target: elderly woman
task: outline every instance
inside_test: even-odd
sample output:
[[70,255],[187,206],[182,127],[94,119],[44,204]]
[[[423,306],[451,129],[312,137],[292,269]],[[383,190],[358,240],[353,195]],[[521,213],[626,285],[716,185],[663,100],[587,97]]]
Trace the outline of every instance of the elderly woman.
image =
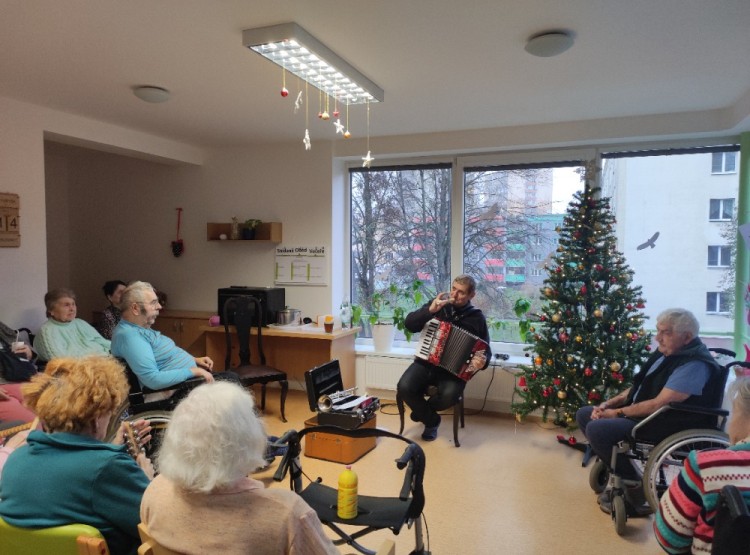
[[92,326],[83,320],[76,318],[77,311],[75,293],[69,289],[60,288],[48,292],[44,298],[48,319],[42,326],[34,341],[34,348],[42,360],[50,360],[57,357],[79,357],[89,355],[108,355],[110,351],[110,341],[101,336]]
[[[79,522],[93,526],[102,532],[113,555],[134,554],[140,542],[137,530],[141,498],[153,474],[150,462],[141,453],[135,461],[122,446],[104,442],[110,418],[127,396],[128,386],[123,367],[112,357],[57,358],[49,362],[44,373],[37,375],[22,388],[26,404],[38,415],[46,431],[32,431],[27,438],[27,444],[12,452],[4,465],[0,482],[0,516],[11,525],[26,528],[38,528],[62,525]],[[143,420],[135,424],[141,435],[148,435],[149,428]]]
[[294,492],[282,489],[265,489],[263,484],[246,476],[265,463],[266,436],[262,424],[256,414],[252,396],[236,384],[218,381],[195,388],[177,407],[165,435],[157,461],[160,474],[147,488],[141,507],[141,517],[155,541],[169,549],[183,554],[204,554],[208,553],[269,555],[292,554],[333,554],[339,552],[325,535],[316,513]]
[[746,502],[750,504],[750,378],[744,377],[735,381],[730,387],[729,396],[732,401],[732,409],[727,431],[732,446],[727,449],[700,452],[692,451],[684,462],[682,471],[674,480],[666,493],[662,496],[654,524],[657,542],[669,553],[711,553],[714,530],[714,522],[719,495],[723,486],[733,484],[742,491]]
[[113,332],[121,317],[121,313],[119,306],[121,300],[122,292],[126,289],[127,284],[120,280],[112,280],[106,282],[102,288],[105,296],[110,304],[103,310],[101,320],[97,326],[99,333],[106,339],[111,340]]

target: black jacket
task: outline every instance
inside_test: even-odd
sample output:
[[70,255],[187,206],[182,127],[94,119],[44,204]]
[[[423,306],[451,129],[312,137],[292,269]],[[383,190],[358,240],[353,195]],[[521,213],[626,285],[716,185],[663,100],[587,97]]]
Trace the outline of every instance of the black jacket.
[[[405,319],[405,328],[414,333],[419,333],[432,318],[448,322],[484,340],[489,346],[490,340],[486,320],[481,310],[469,303],[459,309],[448,303],[435,314],[429,313],[429,307],[434,299],[431,300],[418,309],[408,314]],[[488,346],[486,353],[486,361],[483,369],[489,365],[491,358],[491,350]]]

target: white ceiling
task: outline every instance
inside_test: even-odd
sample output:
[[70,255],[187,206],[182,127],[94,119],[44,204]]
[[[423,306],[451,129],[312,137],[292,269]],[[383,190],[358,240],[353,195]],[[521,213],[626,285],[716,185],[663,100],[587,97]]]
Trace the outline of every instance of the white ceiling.
[[[301,139],[305,126],[305,114],[292,114],[297,78],[286,80],[291,96],[281,99],[281,69],[242,46],[242,29],[290,21],[297,22],[385,90],[385,102],[371,107],[371,136],[382,136],[692,112],[721,113],[730,131],[750,130],[750,0],[735,0],[315,0],[0,0],[0,95],[133,128],[199,146],[219,146]],[[525,38],[544,29],[571,29],[577,38],[573,48],[556,58],[535,58],[524,51]],[[144,83],[169,88],[173,98],[165,104],[147,104],[133,96],[131,88]],[[331,125],[317,121],[318,98],[310,93],[310,133],[320,138],[335,136]],[[358,137],[366,135],[364,106],[351,107],[349,129]]]

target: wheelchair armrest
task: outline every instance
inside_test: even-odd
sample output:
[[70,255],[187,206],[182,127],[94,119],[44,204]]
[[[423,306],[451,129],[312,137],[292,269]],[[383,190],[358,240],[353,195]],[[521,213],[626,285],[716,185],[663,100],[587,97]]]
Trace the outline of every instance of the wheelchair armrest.
[[673,402],[659,408],[655,412],[641,420],[635,425],[630,434],[633,440],[637,440],[637,432],[661,414],[671,410],[676,410],[690,414],[698,414],[711,415],[719,417],[726,417],[729,413],[722,409],[709,408],[696,406],[677,402]]
[[142,393],[146,394],[160,392],[169,391],[184,387],[192,388],[205,383],[205,379],[201,377],[194,377],[174,385],[159,389],[154,390],[149,388],[145,386],[142,386]]
[[725,410],[716,408],[699,407],[682,403],[670,403],[669,407],[673,409],[694,414],[700,414],[718,416],[728,416],[729,412]]

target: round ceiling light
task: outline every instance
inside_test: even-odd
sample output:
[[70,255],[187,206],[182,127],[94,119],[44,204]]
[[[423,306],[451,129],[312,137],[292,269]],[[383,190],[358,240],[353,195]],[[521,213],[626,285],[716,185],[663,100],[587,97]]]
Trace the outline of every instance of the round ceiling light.
[[540,57],[550,57],[558,55],[569,49],[574,44],[574,37],[570,32],[564,31],[545,31],[529,38],[524,49],[531,54]]
[[169,91],[165,88],[153,86],[139,86],[132,88],[135,96],[144,101],[152,103],[159,103],[167,101],[170,97]]

